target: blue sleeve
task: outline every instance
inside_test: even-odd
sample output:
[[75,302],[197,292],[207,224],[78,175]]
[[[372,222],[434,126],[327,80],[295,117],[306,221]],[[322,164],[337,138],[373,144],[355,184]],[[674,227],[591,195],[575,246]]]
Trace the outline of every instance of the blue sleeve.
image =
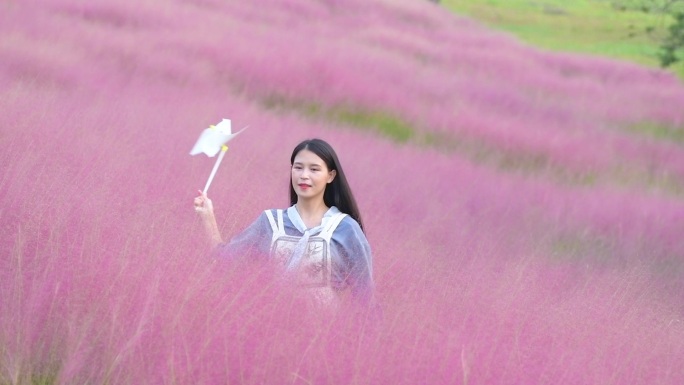
[[374,284],[372,276],[372,258],[370,246],[365,235],[356,221],[348,215],[338,226],[333,235],[331,241],[331,250],[338,258],[337,275],[340,280],[344,281],[345,286],[349,287],[353,298],[358,302],[368,304],[372,302],[374,294]]
[[269,255],[272,235],[272,230],[266,214],[263,211],[258,218],[248,227],[229,241],[217,246],[216,255],[220,257],[235,258],[242,258],[263,257]]

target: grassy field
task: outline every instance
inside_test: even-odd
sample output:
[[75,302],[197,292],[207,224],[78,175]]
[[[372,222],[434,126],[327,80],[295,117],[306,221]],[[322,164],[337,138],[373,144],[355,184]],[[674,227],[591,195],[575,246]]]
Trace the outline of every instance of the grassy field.
[[[263,0],[245,1],[25,0],[0,7],[0,197],[0,385],[143,384],[587,384],[682,385],[684,379],[684,147],[684,85],[676,76],[628,62],[578,55],[560,55],[538,49],[423,0]],[[187,154],[203,129],[226,117],[237,127],[251,126],[232,143],[210,191],[222,236],[231,240],[268,208],[287,208],[291,150],[303,139],[318,136],[333,144],[357,199],[372,250],[376,298],[382,310],[369,311],[344,302],[356,283],[351,279],[340,282],[340,307],[321,307],[280,268],[264,262],[270,257],[259,252],[213,259],[202,226],[192,205],[197,189],[203,186],[216,159]]]
[[[666,33],[667,24],[671,21],[666,15],[640,12],[636,6],[619,8],[610,1],[588,0],[544,0],[540,1],[522,0],[445,0],[441,2],[447,8],[483,21],[490,26],[512,32],[527,42],[548,49],[560,51],[571,51],[596,55],[602,55],[631,61],[650,66],[658,66],[659,39]],[[680,77],[684,77],[684,66],[680,63],[672,68]],[[653,27],[651,33],[646,31]]]

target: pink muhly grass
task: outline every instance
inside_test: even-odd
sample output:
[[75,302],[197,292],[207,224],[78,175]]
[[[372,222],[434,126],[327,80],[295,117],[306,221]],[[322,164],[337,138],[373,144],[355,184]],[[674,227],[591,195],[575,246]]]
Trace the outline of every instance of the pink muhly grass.
[[[676,160],[682,156],[681,147],[623,132],[621,124],[651,121],[677,126],[683,115],[663,106],[684,96],[682,85],[664,74],[613,62],[544,54],[425,2],[348,1],[172,2],[138,9],[133,3],[55,1],[37,9],[17,4],[0,28],[14,36],[2,43],[0,115],[3,172],[0,176],[0,383],[409,383],[681,383],[684,341],[681,231],[684,208],[676,192],[653,192],[641,184],[625,187],[606,177],[619,165],[632,172],[655,167],[682,183]],[[194,193],[205,181],[214,159],[186,155],[200,130],[223,116],[252,127],[233,143],[210,192],[225,239],[237,233],[267,208],[286,206],[290,150],[304,137],[321,136],[336,148],[360,205],[373,251],[379,314],[350,306],[333,313],[312,309],[303,294],[287,285],[263,262],[214,260],[205,249],[203,230],[190,205]],[[459,144],[454,151],[411,143],[403,146],[297,110],[297,102],[384,112],[408,122],[417,133],[440,133]],[[598,173],[600,183],[578,186],[557,181],[554,174],[567,170]],[[533,169],[527,174],[480,160],[481,150]],[[284,100],[282,109],[266,109],[264,100],[275,96]],[[320,22],[303,22],[302,14]],[[539,158],[552,166],[533,164]]]

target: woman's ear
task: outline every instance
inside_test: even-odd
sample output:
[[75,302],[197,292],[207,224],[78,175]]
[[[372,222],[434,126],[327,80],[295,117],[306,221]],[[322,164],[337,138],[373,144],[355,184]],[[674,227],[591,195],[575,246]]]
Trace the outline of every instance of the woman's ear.
[[333,170],[329,172],[328,184],[332,182],[336,176],[336,170]]

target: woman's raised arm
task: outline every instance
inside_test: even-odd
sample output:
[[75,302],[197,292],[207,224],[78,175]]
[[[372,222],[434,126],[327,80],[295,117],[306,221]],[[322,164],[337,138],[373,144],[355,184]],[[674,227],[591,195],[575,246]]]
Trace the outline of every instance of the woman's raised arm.
[[210,242],[211,248],[214,248],[223,242],[218,227],[214,213],[212,200],[207,197],[207,195],[200,190],[198,190],[199,196],[194,198],[194,204],[195,210],[200,217]]

